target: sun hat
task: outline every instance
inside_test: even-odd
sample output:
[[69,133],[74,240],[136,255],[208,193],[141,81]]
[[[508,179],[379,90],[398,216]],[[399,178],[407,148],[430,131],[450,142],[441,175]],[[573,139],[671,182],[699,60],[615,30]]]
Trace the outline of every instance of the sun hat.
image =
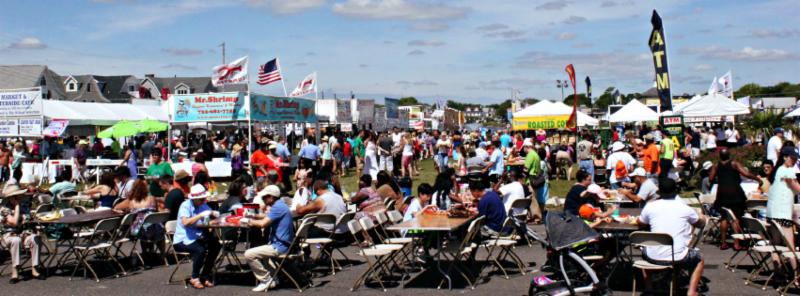
[[713,165],[714,164],[710,161],[705,161],[702,166],[703,169],[706,170],[710,170]]
[[256,198],[259,198],[264,199],[262,198],[268,195],[271,196],[276,197],[276,198],[280,196],[280,189],[278,186],[274,185],[269,185],[257,193]]
[[191,177],[186,171],[181,169],[176,171],[174,176],[174,180],[180,180],[185,179]]
[[590,193],[598,195],[598,197],[603,198],[601,199],[606,199],[607,197],[605,193],[601,187],[599,185],[595,184],[592,184],[588,186],[587,191]]
[[1,193],[4,198],[7,198],[21,195],[27,192],[27,190],[25,189],[20,188],[19,186],[15,184],[11,184],[11,185],[6,186]]
[[636,168],[634,171],[629,174],[629,177],[634,177],[638,176],[642,177],[646,177],[646,173],[645,169],[640,167],[641,168]]
[[612,152],[617,152],[622,150],[626,147],[625,146],[622,142],[617,141],[612,144]]
[[204,199],[208,197],[209,195],[207,191],[204,186],[200,184],[197,184],[192,186],[190,190],[189,199]]
[[268,148],[269,150],[276,149],[277,149],[277,145],[273,143],[274,144],[269,144]]

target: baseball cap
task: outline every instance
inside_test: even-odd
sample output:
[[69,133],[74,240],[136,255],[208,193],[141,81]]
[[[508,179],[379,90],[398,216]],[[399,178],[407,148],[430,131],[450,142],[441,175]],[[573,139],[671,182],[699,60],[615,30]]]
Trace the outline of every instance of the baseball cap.
[[781,149],[781,155],[784,156],[789,156],[797,158],[799,157],[796,149],[797,148],[793,147],[786,146]]
[[713,164],[711,161],[705,161],[702,166],[704,170],[708,170],[712,168]]
[[280,197],[280,188],[275,185],[269,185],[263,189],[259,192],[257,193],[256,198],[262,198],[268,195],[270,196],[277,197],[275,198]]
[[641,168],[636,168],[634,171],[629,174],[629,177],[634,177],[639,176],[644,177],[646,176],[646,172],[645,169],[640,167]]
[[778,128],[775,128],[774,133],[784,133],[784,129],[780,127],[776,127]]
[[587,191],[590,193],[598,195],[599,197],[603,199],[607,199],[607,197],[603,190],[599,185],[595,184],[592,184],[588,186]]
[[588,204],[583,204],[579,209],[579,216],[584,219],[591,219],[593,215],[598,209],[587,203]]

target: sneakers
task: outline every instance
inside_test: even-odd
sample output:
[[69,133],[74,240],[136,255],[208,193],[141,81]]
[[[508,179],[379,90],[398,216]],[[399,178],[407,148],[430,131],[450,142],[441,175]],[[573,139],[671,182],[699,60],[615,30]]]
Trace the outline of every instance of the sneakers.
[[254,292],[263,292],[267,290],[268,289],[272,289],[276,287],[276,281],[271,278],[269,278],[264,281],[260,281],[258,285],[254,288],[251,290]]

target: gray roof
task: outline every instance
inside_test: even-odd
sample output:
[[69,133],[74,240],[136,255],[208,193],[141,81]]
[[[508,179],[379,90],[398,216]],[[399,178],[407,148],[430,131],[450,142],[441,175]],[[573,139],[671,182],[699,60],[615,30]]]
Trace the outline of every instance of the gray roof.
[[125,88],[125,82],[131,79],[137,79],[133,76],[129,75],[110,76],[88,75],[73,75],[72,77],[76,79],[78,83],[78,89],[74,92],[70,92],[66,91],[67,87],[66,81],[71,76],[62,76],[60,86],[64,91],[65,95],[63,99],[71,101],[92,102],[115,103],[129,103],[132,97]]
[[61,77],[46,66],[42,65],[0,65],[0,89],[9,89],[26,88],[44,86],[48,91],[46,95],[49,98],[63,98],[65,95],[61,83]]

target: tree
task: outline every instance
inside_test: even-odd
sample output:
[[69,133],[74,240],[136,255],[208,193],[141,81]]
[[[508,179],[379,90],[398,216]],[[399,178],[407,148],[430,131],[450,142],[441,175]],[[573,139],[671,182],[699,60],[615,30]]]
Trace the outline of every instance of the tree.
[[[584,106],[591,107],[591,102],[588,97],[584,94],[578,94],[578,104],[579,106],[583,105]],[[564,104],[571,106],[572,106],[574,98],[574,94],[568,96],[563,100]]]
[[605,109],[610,105],[615,103],[614,100],[613,92],[615,88],[616,87],[608,87],[603,93],[603,94],[598,97],[594,104],[594,107],[602,109]]
[[448,100],[447,103],[447,107],[448,107],[461,111],[465,111],[466,107],[466,105],[465,104],[450,100]]
[[419,103],[417,99],[415,97],[411,96],[412,97],[403,97],[399,99],[399,106],[406,106],[415,105],[419,105]]

